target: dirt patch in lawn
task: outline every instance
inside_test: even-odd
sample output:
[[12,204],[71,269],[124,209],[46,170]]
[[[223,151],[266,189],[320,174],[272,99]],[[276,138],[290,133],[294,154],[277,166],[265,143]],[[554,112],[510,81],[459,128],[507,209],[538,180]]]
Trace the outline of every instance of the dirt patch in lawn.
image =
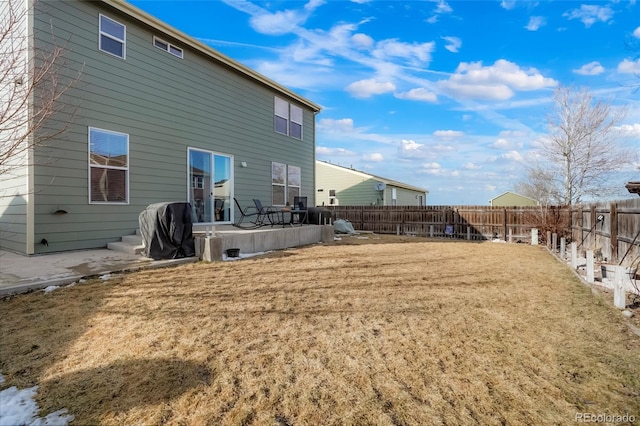
[[596,297],[568,269],[540,247],[487,243],[436,242],[407,237],[395,241],[370,235],[368,239],[347,238],[332,244],[285,251],[234,262],[203,263],[122,275],[106,281],[97,280],[45,294],[40,292],[0,301],[0,371],[5,377],[4,387],[39,385],[38,401],[45,414],[66,407],[79,424],[290,424],[569,424],[578,413],[633,415],[640,420],[640,338],[629,330],[623,317],[603,297]]

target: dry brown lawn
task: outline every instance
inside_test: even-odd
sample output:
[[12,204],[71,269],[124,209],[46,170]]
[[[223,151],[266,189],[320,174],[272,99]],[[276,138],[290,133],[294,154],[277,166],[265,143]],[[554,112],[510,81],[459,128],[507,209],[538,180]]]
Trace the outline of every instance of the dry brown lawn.
[[340,243],[279,252],[236,262],[203,263],[122,275],[108,281],[95,280],[47,294],[39,292],[0,301],[0,370],[6,379],[2,387],[39,385],[38,400],[44,414],[66,407],[76,417],[75,424],[280,425],[573,424],[577,412],[635,415],[640,420],[640,338],[629,330],[622,315],[605,298],[595,296],[564,266],[540,247],[487,243],[442,242],[405,238],[385,244],[346,238]]

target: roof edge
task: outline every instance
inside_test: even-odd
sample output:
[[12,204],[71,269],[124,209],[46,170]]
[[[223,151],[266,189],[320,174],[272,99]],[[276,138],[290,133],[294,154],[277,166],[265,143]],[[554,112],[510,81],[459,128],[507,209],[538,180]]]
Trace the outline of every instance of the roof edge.
[[101,0],[101,2],[108,5],[117,10],[174,38],[220,63],[239,72],[244,75],[285,95],[303,104],[315,112],[319,112],[322,108],[313,102],[299,95],[267,77],[238,62],[175,28],[148,13],[125,1],[121,0]]

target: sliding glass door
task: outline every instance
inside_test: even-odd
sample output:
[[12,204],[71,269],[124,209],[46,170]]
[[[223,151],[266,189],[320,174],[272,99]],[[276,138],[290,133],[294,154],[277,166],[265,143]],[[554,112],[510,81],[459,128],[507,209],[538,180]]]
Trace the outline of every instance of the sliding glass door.
[[232,167],[233,161],[232,156],[196,149],[188,149],[188,156],[188,200],[191,204],[192,210],[192,219],[194,223],[227,223],[231,221],[231,203],[233,195]]

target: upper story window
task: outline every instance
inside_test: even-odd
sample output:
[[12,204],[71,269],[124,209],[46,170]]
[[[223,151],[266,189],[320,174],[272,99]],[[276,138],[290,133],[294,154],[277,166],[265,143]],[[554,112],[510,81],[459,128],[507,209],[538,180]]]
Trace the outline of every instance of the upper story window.
[[170,43],[158,38],[154,36],[153,41],[154,46],[167,52],[182,59],[183,57],[183,50]]
[[121,58],[125,60],[126,54],[126,26],[101,14],[99,18],[99,48],[100,50]]
[[302,140],[303,131],[303,109],[294,105],[282,99],[275,97],[274,106],[274,128],[276,132]]

